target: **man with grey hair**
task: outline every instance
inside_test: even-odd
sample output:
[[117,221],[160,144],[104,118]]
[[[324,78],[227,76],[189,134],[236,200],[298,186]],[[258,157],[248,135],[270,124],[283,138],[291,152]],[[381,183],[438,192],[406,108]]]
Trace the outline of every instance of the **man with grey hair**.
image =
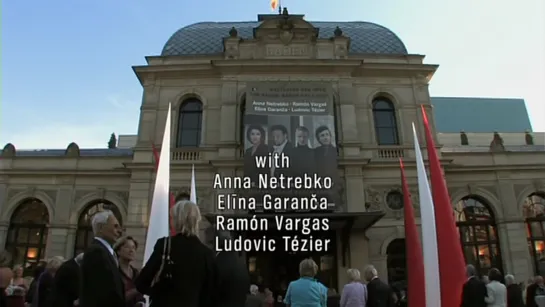
[[367,282],[367,307],[391,307],[395,306],[394,295],[392,288],[390,286],[379,279],[377,269],[372,265],[368,265],[364,272],[364,277]]
[[470,264],[466,266],[466,272],[468,279],[464,285],[462,291],[462,301],[460,307],[486,307],[485,297],[487,296],[487,289],[485,283],[479,279],[477,275],[477,271],[473,265]]
[[93,217],[91,223],[93,232],[95,237],[90,245],[84,253],[83,260],[80,267],[81,271],[81,279],[82,283],[79,301],[81,307],[121,307],[125,306],[125,292],[123,283],[118,266],[117,256],[114,251],[112,246],[122,233],[121,226],[112,211],[107,210],[96,213]]
[[260,295],[258,286],[254,284],[253,283],[250,287],[250,294],[247,295],[246,302],[244,306],[247,307],[260,307],[264,306],[264,296]]
[[507,290],[507,306],[512,307],[524,307],[523,296],[523,292],[521,287],[515,282],[515,278],[513,275],[509,274],[504,277]]

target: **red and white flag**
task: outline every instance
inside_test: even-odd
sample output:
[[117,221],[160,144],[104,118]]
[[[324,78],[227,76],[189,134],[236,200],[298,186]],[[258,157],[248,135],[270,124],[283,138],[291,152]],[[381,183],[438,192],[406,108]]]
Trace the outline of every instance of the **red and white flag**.
[[425,289],[426,307],[437,307],[441,306],[441,299],[439,271],[438,250],[435,216],[434,211],[434,206],[427,176],[414,123],[412,124],[413,132],[417,169],[421,219],[423,249],[425,284]]
[[408,287],[407,291],[408,301],[408,307],[425,307],[426,303],[425,288],[424,263],[421,243],[416,224],[415,219],[413,206],[404,168],[403,160],[400,158],[400,163],[404,210],[404,221],[406,246],[407,256],[406,260],[407,266],[407,274],[408,278],[407,283]]
[[425,110],[422,105],[421,108],[424,124],[430,172],[436,226],[440,279],[442,307],[460,307],[462,289],[464,284],[467,279],[465,272],[465,262],[458,232],[454,217],[452,205],[443,173],[438,156]]

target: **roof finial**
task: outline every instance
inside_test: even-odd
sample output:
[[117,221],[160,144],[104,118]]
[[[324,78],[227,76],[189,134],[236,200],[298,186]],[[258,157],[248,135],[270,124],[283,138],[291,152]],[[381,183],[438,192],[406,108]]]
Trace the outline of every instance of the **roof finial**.
[[282,11],[282,8],[281,1],[279,0],[278,10],[278,14],[281,15]]

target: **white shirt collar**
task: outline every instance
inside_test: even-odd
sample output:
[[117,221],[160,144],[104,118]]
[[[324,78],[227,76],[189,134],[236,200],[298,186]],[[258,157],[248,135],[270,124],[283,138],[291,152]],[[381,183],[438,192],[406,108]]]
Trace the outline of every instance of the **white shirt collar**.
[[97,240],[101,243],[107,248],[111,255],[115,258],[115,254],[113,249],[111,245],[103,239],[99,237],[95,237],[93,238]]

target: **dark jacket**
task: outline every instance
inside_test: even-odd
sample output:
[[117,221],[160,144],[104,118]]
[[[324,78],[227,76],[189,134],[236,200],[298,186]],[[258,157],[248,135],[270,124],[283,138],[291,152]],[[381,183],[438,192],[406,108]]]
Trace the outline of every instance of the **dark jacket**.
[[237,252],[219,252],[216,257],[216,262],[218,270],[217,282],[217,297],[218,307],[240,307],[245,305],[250,286],[250,279],[245,260],[239,256]]
[[487,305],[485,301],[485,297],[487,296],[487,292],[486,285],[480,280],[476,277],[472,277],[467,280],[463,287],[461,307],[486,307]]
[[524,307],[523,298],[523,293],[521,287],[517,284],[510,284],[507,288],[507,307]]
[[51,300],[52,306],[59,307],[73,307],[73,302],[79,298],[80,282],[80,267],[73,258],[65,262],[60,266],[55,275],[52,289]]
[[375,278],[367,284],[368,297],[367,302],[367,307],[394,307],[395,305],[394,298],[394,294],[390,286],[383,282],[379,278]]
[[80,307],[125,307],[125,293],[123,284],[118,267],[117,261],[109,250],[99,241],[95,239],[84,253],[83,259],[80,267],[81,269]]
[[207,307],[214,306],[217,291],[215,288],[217,271],[214,252],[203,244],[197,236],[187,236],[180,234],[171,237],[171,246],[170,257],[173,263],[169,272],[172,276],[172,281],[168,283],[168,287],[163,287],[159,289],[151,289],[152,282],[159,270],[162,262],[162,257],[165,238],[159,239],[156,243],[152,254],[135,281],[136,288],[140,293],[148,295],[153,294],[150,298],[152,307],[176,307],[180,306],[189,307]]
[[537,290],[539,286],[537,284],[533,283],[528,286],[526,292],[526,306],[529,307],[537,307],[537,305],[535,301],[535,297],[537,293]]
[[34,300],[31,306],[36,307],[55,307],[51,304],[52,294],[52,290],[54,282],[54,277],[50,273],[46,271],[39,277],[37,285],[37,292],[35,295]]

